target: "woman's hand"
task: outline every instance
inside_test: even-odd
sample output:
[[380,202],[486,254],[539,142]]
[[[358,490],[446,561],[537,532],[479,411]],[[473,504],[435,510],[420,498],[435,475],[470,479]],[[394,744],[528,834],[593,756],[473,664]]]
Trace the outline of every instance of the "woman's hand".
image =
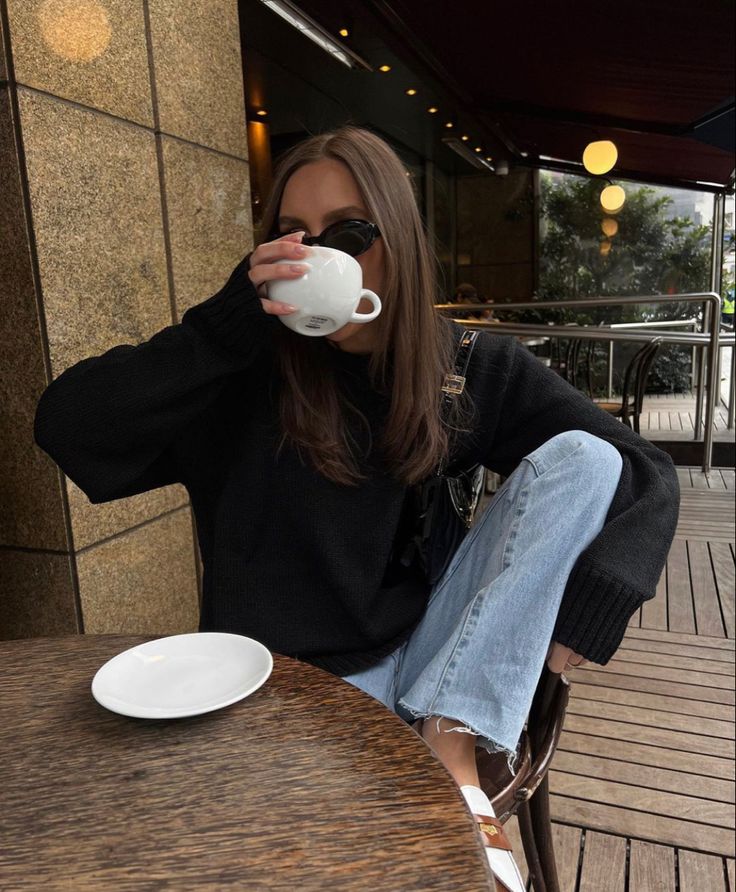
[[309,248],[300,243],[305,233],[301,232],[290,233],[276,240],[259,245],[251,256],[248,275],[251,281],[255,285],[266,313],[277,315],[287,315],[298,309],[289,304],[271,300],[266,297],[266,282],[281,279],[294,279],[304,274],[308,268],[297,265],[309,252]]
[[562,645],[556,642],[552,642],[548,651],[547,658],[547,666],[552,673],[558,674],[576,667],[584,665],[587,661],[580,655],[576,653],[570,648]]

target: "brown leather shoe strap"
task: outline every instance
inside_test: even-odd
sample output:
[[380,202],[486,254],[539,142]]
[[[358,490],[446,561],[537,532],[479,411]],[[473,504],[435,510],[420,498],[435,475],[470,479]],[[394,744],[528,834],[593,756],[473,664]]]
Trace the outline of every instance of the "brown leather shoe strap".
[[512,848],[501,823],[497,818],[491,816],[479,814],[473,815],[478,824],[486,846],[500,849],[511,852]]

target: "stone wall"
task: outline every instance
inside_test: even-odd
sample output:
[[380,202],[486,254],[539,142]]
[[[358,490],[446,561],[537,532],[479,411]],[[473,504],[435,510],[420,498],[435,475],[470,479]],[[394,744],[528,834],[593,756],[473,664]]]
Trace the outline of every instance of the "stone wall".
[[95,506],[33,442],[35,405],[47,384],[69,366],[119,344],[137,344],[180,319],[185,309],[216,292],[252,245],[248,154],[237,0],[0,0],[0,306],[0,601],[0,637],[51,636],[81,632],[162,634],[196,630],[201,570],[187,491],[178,485]]

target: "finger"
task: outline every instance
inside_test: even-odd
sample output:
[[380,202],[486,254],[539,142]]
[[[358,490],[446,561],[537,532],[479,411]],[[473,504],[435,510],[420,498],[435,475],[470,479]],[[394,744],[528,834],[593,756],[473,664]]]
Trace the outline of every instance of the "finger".
[[266,313],[273,315],[288,315],[296,311],[297,307],[286,303],[270,300],[267,298],[261,298],[261,303]]
[[298,259],[306,256],[309,252],[309,247],[300,243],[305,233],[301,231],[296,233],[290,233],[278,239],[260,244],[252,254],[250,265],[251,269],[260,264],[267,263],[272,263],[280,259]]
[[552,649],[552,653],[547,662],[548,667],[551,672],[558,674],[564,671],[569,656],[572,652],[571,649],[555,643]]
[[257,289],[259,296],[268,299],[268,292],[266,286],[267,282],[283,279],[287,280],[301,277],[311,268],[305,264],[295,263],[267,263],[254,266],[248,271],[248,276]]

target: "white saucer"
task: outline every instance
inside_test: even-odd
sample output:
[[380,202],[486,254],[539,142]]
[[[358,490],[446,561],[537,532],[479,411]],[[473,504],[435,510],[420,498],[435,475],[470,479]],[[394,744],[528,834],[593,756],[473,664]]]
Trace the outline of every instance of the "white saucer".
[[111,711],[131,717],[166,719],[191,716],[216,710],[241,700],[261,687],[270,676],[273,666],[272,654],[258,641],[241,635],[225,633],[192,633],[159,638],[133,647],[112,658],[97,671],[92,682],[92,694],[96,701]]

